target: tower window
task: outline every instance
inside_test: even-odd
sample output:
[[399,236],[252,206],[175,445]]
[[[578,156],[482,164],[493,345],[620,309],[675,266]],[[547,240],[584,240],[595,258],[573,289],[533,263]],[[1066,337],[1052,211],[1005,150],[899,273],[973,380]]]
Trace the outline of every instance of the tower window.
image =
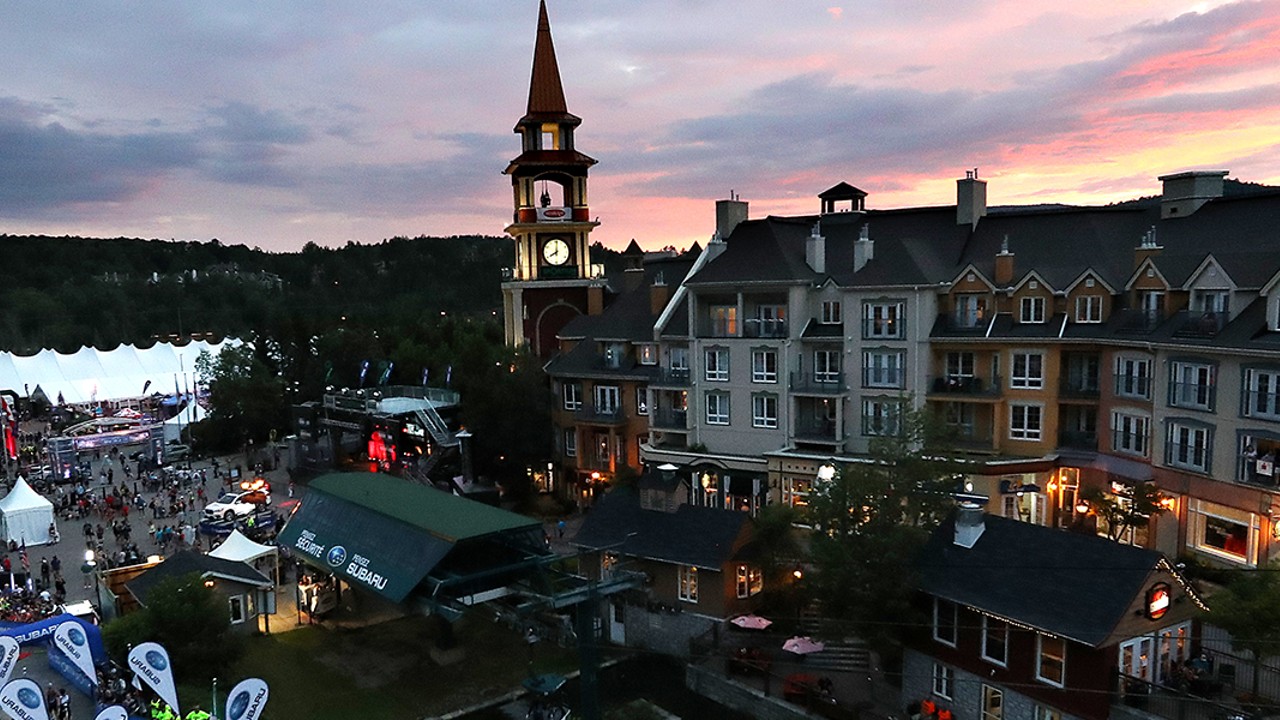
[[553,123],[544,123],[541,128],[541,148],[545,150],[555,150],[560,149],[559,142],[559,128],[557,124]]

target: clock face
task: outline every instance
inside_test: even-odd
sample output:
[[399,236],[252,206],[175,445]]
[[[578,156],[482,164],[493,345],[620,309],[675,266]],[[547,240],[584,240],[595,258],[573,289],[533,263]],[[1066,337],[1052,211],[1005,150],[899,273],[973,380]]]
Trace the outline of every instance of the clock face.
[[544,260],[551,265],[562,265],[569,260],[570,252],[569,246],[563,239],[557,238],[552,238],[545,243],[542,250]]

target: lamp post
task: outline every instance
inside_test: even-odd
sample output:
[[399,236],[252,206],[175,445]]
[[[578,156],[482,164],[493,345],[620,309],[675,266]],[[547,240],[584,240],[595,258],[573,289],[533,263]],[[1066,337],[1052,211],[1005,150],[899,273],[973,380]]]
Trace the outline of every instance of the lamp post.
[[81,568],[86,577],[86,582],[92,581],[94,586],[95,594],[99,616],[102,617],[103,611],[101,598],[100,585],[96,574],[97,564],[94,551],[89,549],[84,552],[84,563]]

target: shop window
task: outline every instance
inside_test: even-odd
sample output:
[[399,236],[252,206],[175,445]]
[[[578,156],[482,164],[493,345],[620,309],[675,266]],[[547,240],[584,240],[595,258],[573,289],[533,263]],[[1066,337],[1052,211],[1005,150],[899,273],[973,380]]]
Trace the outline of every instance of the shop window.
[[1258,526],[1257,517],[1250,513],[1211,503],[1193,500],[1189,505],[1189,544],[1198,551],[1238,563],[1253,565],[1256,561]]

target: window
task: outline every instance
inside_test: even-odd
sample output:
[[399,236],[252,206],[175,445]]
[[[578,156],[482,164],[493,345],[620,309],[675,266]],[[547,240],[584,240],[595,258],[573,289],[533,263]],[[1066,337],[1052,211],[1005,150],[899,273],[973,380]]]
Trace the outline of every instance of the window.
[[879,302],[877,303],[863,303],[863,337],[867,339],[900,339],[905,337],[905,329],[903,321],[903,302]]
[[1162,291],[1140,291],[1138,297],[1140,311],[1145,320],[1149,323],[1153,323],[1157,322],[1163,318],[1164,306],[1164,297],[1165,293]]
[[955,672],[954,668],[942,664],[935,661],[933,665],[932,684],[932,690],[933,694],[942,698],[949,700],[953,699],[953,695],[955,682]]
[[772,349],[754,349],[752,353],[752,381],[758,383],[777,383],[777,351]]
[[1045,323],[1045,298],[1041,296],[1022,297],[1020,305],[1021,310],[1020,315],[1020,322],[1025,323]]
[[1094,295],[1076,297],[1075,305],[1075,322],[1080,323],[1100,323],[1102,320],[1102,296]]
[[814,354],[814,380],[818,383],[840,383],[840,350],[816,350]]
[[1039,389],[1043,387],[1044,378],[1043,369],[1043,353],[1037,352],[1016,352],[1012,352],[1012,364],[1010,385],[1012,388]]
[[681,601],[696,603],[698,602],[698,569],[693,566],[685,566],[683,565],[678,567],[678,596]]
[[866,436],[892,436],[900,433],[900,402],[896,399],[872,398],[863,400],[862,433]]
[[1033,711],[1033,720],[1062,720],[1062,716],[1061,712],[1055,709],[1039,705],[1035,705]]
[[1195,312],[1227,315],[1229,311],[1229,300],[1230,292],[1226,290],[1202,290],[1196,291],[1192,305]]
[[956,604],[939,598],[934,598],[933,639],[955,648],[956,642],[956,636],[958,608]]
[[1214,398],[1215,370],[1214,366],[1202,363],[1174,361],[1170,366],[1169,406],[1205,410],[1213,410]]
[[946,374],[948,379],[970,378],[974,377],[975,367],[975,357],[973,352],[948,352],[946,358]]
[[648,392],[647,387],[640,386],[636,388],[636,411],[637,415],[644,416],[648,416]]
[[581,408],[581,385],[578,383],[567,382],[562,385],[563,405],[565,410],[575,411]]
[[752,396],[752,426],[756,428],[778,428],[778,400],[776,395],[768,394],[757,394]]
[[954,321],[957,326],[969,328],[976,327],[984,322],[986,318],[986,296],[973,294],[961,294],[954,297]]
[[1254,564],[1257,559],[1257,543],[1259,528],[1257,516],[1247,512],[1199,500],[1191,499],[1188,505],[1188,545],[1202,552],[1237,563]]
[[1263,417],[1273,419],[1280,419],[1280,371],[1270,370],[1249,369],[1244,372],[1244,415],[1248,417]]
[[564,430],[563,439],[564,437],[564,455],[567,457],[576,457],[577,435],[576,428],[569,428]]
[[605,367],[614,368],[620,368],[626,353],[626,346],[621,343],[606,343],[603,348]]
[[759,305],[756,309],[756,318],[747,321],[746,325],[747,335],[755,337],[784,337],[787,331],[786,318],[786,305]]
[[863,352],[863,386],[870,388],[900,388],[904,387],[903,376],[904,354],[899,351],[877,350]]
[[643,365],[656,365],[658,361],[658,349],[656,344],[648,343],[638,345],[637,354],[639,363]]
[[1209,427],[1176,421],[1169,421],[1165,452],[1165,460],[1167,465],[1208,474],[1210,466],[1212,433]]
[[1150,423],[1150,417],[1117,411],[1112,414],[1112,427],[1113,435],[1112,450],[1119,452],[1146,457],[1149,451]]
[[841,304],[840,300],[828,300],[822,302],[821,307],[820,324],[840,324],[842,321]]
[[1116,383],[1115,392],[1118,396],[1136,398],[1149,399],[1151,390],[1151,359],[1140,358],[1118,357],[1116,364]]
[[228,598],[229,604],[230,620],[231,624],[239,624],[245,622],[247,618],[245,606],[244,596],[240,595],[235,595]]
[[1063,638],[1040,634],[1038,634],[1038,661],[1036,675],[1037,680],[1059,687],[1063,686],[1065,681],[1066,643]]
[[716,337],[737,337],[737,306],[714,305],[709,308],[711,327],[711,336]]
[[604,385],[595,385],[594,392],[595,409],[597,413],[604,415],[609,415],[618,413],[620,406],[620,390],[618,386]]
[[707,348],[704,353],[705,367],[705,380],[720,382],[729,381],[729,352],[727,348]]
[[981,690],[981,720],[1003,720],[1003,694],[1002,690],[990,685],[983,684]]
[[1009,438],[1015,440],[1037,441],[1041,439],[1042,421],[1042,407],[1038,405],[1026,404],[1010,404],[1010,427]]
[[736,571],[736,598],[745,599],[760,593],[763,589],[764,579],[762,570],[748,565],[738,564]]
[[982,658],[1001,666],[1007,666],[1007,657],[1009,626],[1005,621],[983,616],[982,633],[983,631],[981,654]]
[[718,392],[708,392],[705,397],[706,403],[706,423],[712,425],[726,425],[730,424],[729,405],[730,396],[726,393]]
[[688,349],[684,347],[672,347],[669,352],[670,364],[670,369],[674,371],[683,371],[687,372],[688,368]]

